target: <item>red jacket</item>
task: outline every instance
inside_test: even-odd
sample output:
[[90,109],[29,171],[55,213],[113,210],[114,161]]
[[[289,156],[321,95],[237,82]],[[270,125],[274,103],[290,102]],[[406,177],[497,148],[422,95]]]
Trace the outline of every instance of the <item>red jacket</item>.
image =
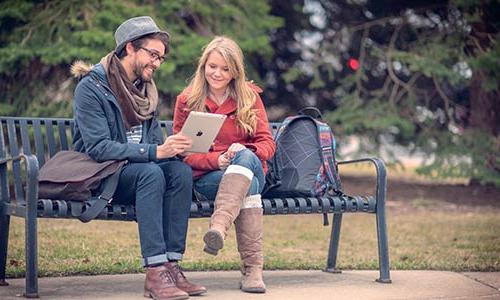
[[[257,92],[261,92],[260,88],[253,86],[252,87],[256,93],[256,101],[254,106],[257,116],[257,120],[256,131],[252,137],[242,131],[237,125],[236,118],[236,102],[231,98],[227,99],[220,107],[207,96],[205,103],[208,112],[212,113],[223,114],[227,116],[220,131],[208,153],[197,153],[188,156],[183,160],[193,168],[193,177],[197,178],[210,171],[219,170],[218,161],[218,157],[227,150],[232,143],[240,143],[255,153],[261,161],[265,174],[267,170],[266,160],[270,159],[274,154],[275,150],[275,144],[269,126],[267,115],[262,101]],[[187,93],[185,89],[177,98],[174,114],[173,132],[176,133],[180,131],[189,113],[187,109]]]

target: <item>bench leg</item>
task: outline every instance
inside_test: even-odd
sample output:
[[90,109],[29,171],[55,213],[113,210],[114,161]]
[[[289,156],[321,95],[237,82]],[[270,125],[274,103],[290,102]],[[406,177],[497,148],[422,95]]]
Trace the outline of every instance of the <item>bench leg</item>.
[[338,250],[340,235],[341,224],[342,218],[342,214],[333,214],[333,218],[331,234],[328,255],[327,266],[324,272],[335,273],[341,273],[341,270],[337,269],[336,270],[336,266]]
[[377,229],[378,245],[379,263],[380,277],[375,281],[382,283],[391,283],[390,274],[389,256],[388,245],[388,240],[385,211],[386,191],[387,190],[386,185],[387,182],[386,177],[386,170],[383,161],[379,159],[374,159],[373,162],[375,164],[377,171],[377,176],[376,197],[377,201],[376,212],[376,219]]
[[388,240],[386,224],[385,211],[385,207],[380,208],[378,206],[376,216],[377,226],[378,246],[379,262],[380,278],[376,279],[377,282],[384,283],[391,283],[390,274],[389,260],[388,245]]
[[27,211],[27,215],[25,221],[25,243],[26,247],[25,251],[26,259],[26,288],[24,296],[27,298],[38,298],[38,279],[37,256],[37,215],[36,206],[30,206],[28,203]]
[[6,286],[9,284],[5,281],[6,275],[7,252],[8,250],[8,241],[10,221],[10,216],[6,215],[2,215],[4,216],[0,216],[0,286]]

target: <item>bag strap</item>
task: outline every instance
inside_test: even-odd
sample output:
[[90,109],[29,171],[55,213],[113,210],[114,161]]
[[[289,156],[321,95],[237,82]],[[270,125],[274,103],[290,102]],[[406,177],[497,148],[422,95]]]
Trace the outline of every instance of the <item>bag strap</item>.
[[[323,164],[324,169],[330,182],[329,186],[332,190],[338,194],[342,194],[341,189],[340,178],[338,177],[338,173],[337,166],[335,160],[335,151],[336,145],[332,130],[327,124],[317,120],[315,120],[317,126],[321,149],[320,153],[321,153]],[[329,226],[328,215],[327,213],[323,213],[323,226]]]
[[104,179],[102,185],[103,185],[103,189],[100,195],[96,197],[91,198],[93,203],[86,203],[85,210],[78,218],[82,222],[86,223],[97,217],[109,203],[113,200],[113,196],[116,190],[118,183],[121,170],[118,171]]
[[305,107],[301,109],[298,113],[298,115],[306,115],[318,120],[322,120],[322,115],[319,109],[315,107],[311,106],[307,107]]
[[336,148],[335,141],[333,134],[330,127],[325,123],[316,120],[317,125],[321,148],[321,156],[322,154],[324,168],[334,191],[338,192],[341,190],[340,181],[338,177],[338,172],[334,172],[336,169],[336,165],[334,153]]

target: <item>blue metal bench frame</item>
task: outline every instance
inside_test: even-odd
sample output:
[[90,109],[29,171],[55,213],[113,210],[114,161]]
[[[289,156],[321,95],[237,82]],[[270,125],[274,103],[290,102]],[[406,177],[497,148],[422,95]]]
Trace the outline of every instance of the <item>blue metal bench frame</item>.
[[[71,143],[73,119],[54,118],[0,117],[0,286],[9,284],[5,282],[10,216],[25,218],[25,229],[26,281],[24,296],[28,298],[38,298],[37,232],[37,218],[75,218],[74,213],[82,211],[81,203],[61,200],[38,199],[38,173],[41,166],[58,151],[70,149]],[[265,215],[310,214],[332,213],[333,219],[326,267],[324,271],[334,273],[340,272],[336,267],[342,217],[343,213],[365,212],[376,215],[380,277],[376,281],[384,283],[390,283],[389,259],[385,212],[386,182],[386,171],[383,161],[377,158],[368,158],[339,162],[341,164],[372,162],[377,174],[375,195],[363,196],[333,196],[301,198],[284,198],[262,199]],[[135,221],[135,210],[134,206],[108,205],[96,219],[105,220]],[[213,201],[203,202],[192,200],[190,218],[201,218],[210,217],[213,211]],[[165,133],[171,134],[172,121],[161,121],[161,126]],[[270,123],[273,134],[279,127],[281,123]]]

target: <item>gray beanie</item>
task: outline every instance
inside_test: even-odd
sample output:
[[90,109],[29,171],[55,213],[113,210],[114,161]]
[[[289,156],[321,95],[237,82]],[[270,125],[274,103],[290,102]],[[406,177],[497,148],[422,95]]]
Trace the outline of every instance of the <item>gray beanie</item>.
[[117,29],[115,33],[116,47],[115,49],[116,53],[120,53],[123,49],[127,43],[135,40],[143,36],[154,33],[162,33],[169,37],[168,33],[160,30],[151,17],[147,16],[141,16],[129,19],[122,23]]

